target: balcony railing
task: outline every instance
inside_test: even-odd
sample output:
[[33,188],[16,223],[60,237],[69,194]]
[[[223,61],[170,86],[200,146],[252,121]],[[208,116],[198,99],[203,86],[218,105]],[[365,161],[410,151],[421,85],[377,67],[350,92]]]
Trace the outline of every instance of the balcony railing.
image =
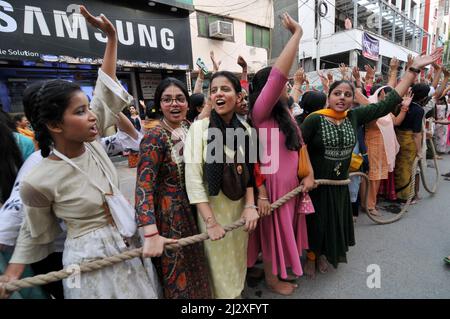
[[410,12],[413,18],[409,17],[400,11],[395,7],[382,0],[336,0],[336,16],[335,27],[336,31],[344,30],[344,22],[346,18],[350,18],[354,28],[370,31],[390,41],[408,48],[417,52],[421,52],[422,38],[429,34],[415,22],[414,18],[417,14],[418,4]]

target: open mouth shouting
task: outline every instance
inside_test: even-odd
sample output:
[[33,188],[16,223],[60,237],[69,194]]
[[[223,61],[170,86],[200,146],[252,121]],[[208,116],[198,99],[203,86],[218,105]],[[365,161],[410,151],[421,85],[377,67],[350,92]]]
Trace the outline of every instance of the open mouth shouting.
[[170,115],[173,117],[177,117],[181,116],[181,112],[182,113],[180,109],[178,108],[174,109],[171,109],[170,111]]
[[95,123],[90,129],[91,130],[89,130],[91,134],[96,135],[98,134],[98,129]]
[[224,99],[219,98],[218,100],[217,98],[215,105],[216,103],[216,105],[219,109],[222,108],[223,108],[223,107],[226,103]]

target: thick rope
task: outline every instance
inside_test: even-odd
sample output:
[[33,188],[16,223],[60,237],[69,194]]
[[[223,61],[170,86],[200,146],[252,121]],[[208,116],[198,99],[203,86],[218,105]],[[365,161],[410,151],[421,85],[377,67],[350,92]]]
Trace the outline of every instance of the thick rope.
[[[12,292],[31,287],[43,285],[67,278],[76,272],[71,268],[17,280],[4,284],[4,287],[7,291]],[[101,269],[131,259],[142,256],[142,248],[136,248],[117,255],[85,263],[80,264],[76,275]],[[391,219],[384,220],[372,215],[366,210],[368,217],[373,221],[379,224],[387,224],[392,223],[400,219],[407,210],[411,201],[415,194],[415,173],[417,169],[418,161],[418,157],[414,161],[411,172],[411,190],[408,199],[401,212]],[[179,239],[177,243],[166,245],[165,249],[173,250],[209,239],[207,232],[196,235]],[[301,185],[271,204],[271,211],[277,209],[302,192],[303,187]],[[338,180],[319,179],[314,181],[318,185],[341,186],[350,184],[350,179]],[[230,232],[245,225],[245,220],[239,219],[233,223],[223,227],[226,232]],[[359,172],[353,172],[348,176],[360,176],[364,178],[368,184],[369,179],[366,174]],[[368,192],[366,192],[364,200],[367,206]]]
[[[74,274],[74,267],[70,267],[62,270],[26,278],[9,282],[4,286],[7,291],[12,292],[20,290],[20,289],[43,285],[60,280],[65,279]],[[90,272],[114,265],[121,262],[138,257],[142,256],[142,248],[136,248],[117,255],[85,263],[79,264],[79,273],[83,273]],[[170,244],[165,246],[165,249],[173,250],[209,239],[207,232],[196,235],[179,239],[176,244]],[[271,204],[271,209],[272,211],[280,207],[297,195],[302,192],[303,186],[299,186]],[[319,185],[332,185],[336,186],[341,185],[348,185],[351,181],[347,179],[345,180],[316,180],[315,182]],[[240,219],[229,225],[224,226],[224,230],[228,232],[241,227],[246,224],[243,219]]]
[[[377,216],[370,214],[367,208],[368,191],[366,191],[365,198],[366,206],[365,204],[366,210],[365,208],[366,213],[370,219],[378,224],[384,225],[392,223],[397,221],[402,218],[405,213],[408,209],[411,203],[411,202],[415,195],[415,177],[419,160],[416,156],[411,169],[411,174],[410,191],[406,202],[399,213],[395,214],[392,218],[386,219],[382,216]],[[367,175],[362,173],[357,172],[356,175],[359,175],[365,178],[367,187],[369,180]]]
[[435,178],[435,182],[433,186],[431,187],[429,186],[425,176],[425,169],[427,165],[426,160],[426,154],[424,154],[424,156],[420,161],[420,171],[422,182],[423,185],[425,190],[432,195],[434,195],[437,191],[439,183],[438,184],[440,175],[437,159],[437,156],[433,141],[431,140],[430,142],[433,159],[434,164]]

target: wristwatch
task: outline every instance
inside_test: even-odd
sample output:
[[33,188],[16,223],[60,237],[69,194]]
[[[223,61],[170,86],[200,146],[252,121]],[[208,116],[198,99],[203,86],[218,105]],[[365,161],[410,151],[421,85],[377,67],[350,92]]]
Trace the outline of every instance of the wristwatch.
[[410,71],[418,74],[421,73],[421,69],[420,69],[413,67],[409,67],[408,70]]

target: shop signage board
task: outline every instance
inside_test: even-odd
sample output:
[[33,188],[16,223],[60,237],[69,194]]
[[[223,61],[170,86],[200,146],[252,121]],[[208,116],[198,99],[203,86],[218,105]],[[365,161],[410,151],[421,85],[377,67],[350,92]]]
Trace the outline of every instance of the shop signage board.
[[[0,59],[40,61],[91,64],[101,64],[101,59],[105,48],[106,38],[100,31],[90,26],[81,15],[77,6],[70,0],[49,0],[45,1],[29,0],[0,1]],[[76,2],[85,5],[92,14],[97,15],[102,13],[109,18],[116,28],[118,39],[118,64],[123,66],[174,69],[186,70],[192,68],[192,55],[189,18],[188,11],[180,10],[176,13],[148,6],[145,1],[139,3],[111,1],[90,0]]]

